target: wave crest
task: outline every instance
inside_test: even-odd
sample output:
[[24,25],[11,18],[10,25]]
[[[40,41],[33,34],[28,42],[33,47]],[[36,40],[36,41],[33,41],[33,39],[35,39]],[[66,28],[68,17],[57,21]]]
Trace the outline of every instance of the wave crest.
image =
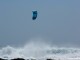
[[0,57],[3,58],[38,58],[51,57],[51,58],[54,57],[60,57],[58,58],[63,57],[67,58],[70,57],[79,57],[80,58],[79,54],[80,56],[80,49],[76,48],[78,49],[74,48],[65,48],[53,47],[46,45],[42,44],[42,45],[34,43],[30,43],[22,47],[20,47],[18,48],[9,46],[1,48],[0,51]]

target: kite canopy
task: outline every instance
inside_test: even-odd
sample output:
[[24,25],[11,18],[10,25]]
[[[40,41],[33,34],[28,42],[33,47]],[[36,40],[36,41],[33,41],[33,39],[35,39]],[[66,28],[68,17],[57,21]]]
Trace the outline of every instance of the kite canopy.
[[33,13],[32,19],[35,20],[37,17],[37,11],[32,11]]

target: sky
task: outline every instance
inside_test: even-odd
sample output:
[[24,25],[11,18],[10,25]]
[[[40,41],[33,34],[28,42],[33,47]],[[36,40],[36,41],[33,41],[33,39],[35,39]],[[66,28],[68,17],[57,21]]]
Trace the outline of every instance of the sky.
[[[65,46],[80,47],[80,0],[0,0],[0,47],[1,47],[9,45],[14,46],[19,46],[24,45],[24,44],[29,42],[32,41],[40,41],[39,37],[40,39],[41,37],[41,41],[47,42],[45,43],[58,46]],[[33,10],[37,10],[38,12],[38,16],[36,20],[32,20],[32,12]],[[34,39],[36,38],[38,39],[36,40]]]

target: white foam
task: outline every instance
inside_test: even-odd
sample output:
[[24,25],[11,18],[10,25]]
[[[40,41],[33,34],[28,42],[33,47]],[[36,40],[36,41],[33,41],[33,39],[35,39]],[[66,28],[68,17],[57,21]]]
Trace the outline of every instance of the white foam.
[[10,58],[8,59],[15,58],[20,58],[18,57],[22,58],[26,58],[24,59],[31,58],[44,59],[48,58],[52,58],[55,59],[53,58],[58,59],[64,59],[62,60],[66,59],[64,60],[68,59],[66,60],[71,59],[78,59],[79,60],[80,58],[80,49],[78,48],[65,48],[67,47],[63,48],[55,47],[50,47],[50,46],[46,44],[42,44],[41,42],[32,42],[28,44],[27,44],[22,47],[17,48],[15,47],[8,46],[4,47],[1,49],[0,50],[0,57],[3,58]]

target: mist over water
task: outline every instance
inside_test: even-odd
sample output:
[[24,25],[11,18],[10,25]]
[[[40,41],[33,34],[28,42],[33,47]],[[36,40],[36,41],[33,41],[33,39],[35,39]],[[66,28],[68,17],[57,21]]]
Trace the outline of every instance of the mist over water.
[[32,40],[27,44],[26,44],[22,47],[17,47],[7,46],[0,49],[0,58],[10,58],[8,59],[15,58],[34,58],[38,59],[43,58],[80,58],[80,49],[78,48],[73,48],[61,47],[53,46],[53,47],[49,45],[44,42],[42,42],[39,40],[40,41],[33,40],[32,42]]

